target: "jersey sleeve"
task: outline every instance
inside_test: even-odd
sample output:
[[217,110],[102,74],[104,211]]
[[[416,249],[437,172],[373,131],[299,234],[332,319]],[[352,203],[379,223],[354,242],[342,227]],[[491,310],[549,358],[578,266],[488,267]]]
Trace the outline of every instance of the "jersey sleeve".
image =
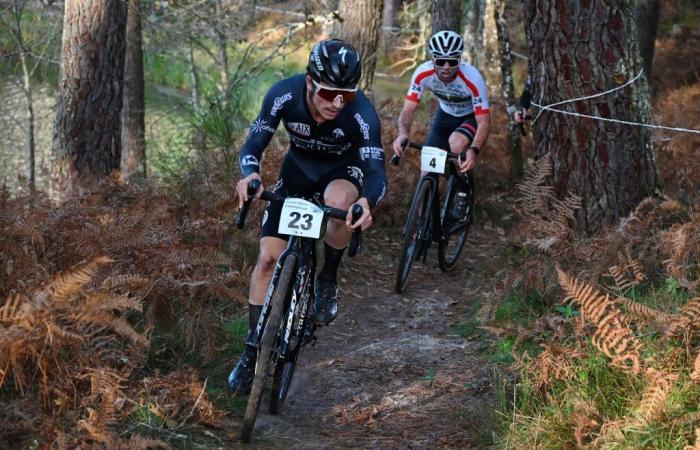
[[271,87],[264,98],[261,109],[258,116],[251,125],[248,136],[239,154],[239,165],[241,172],[244,177],[254,173],[259,173],[260,169],[260,161],[263,151],[269,143],[278,126],[284,111],[285,104],[292,100],[292,94],[291,89],[285,89],[286,80],[282,80]]
[[472,93],[472,101],[475,115],[488,114],[489,110],[488,91],[483,77],[479,71],[472,67],[467,74],[468,83],[467,84]]
[[421,64],[414,72],[411,80],[410,85],[405,98],[408,100],[413,101],[418,103],[423,95],[425,74],[426,70],[424,68]]
[[363,195],[368,201],[371,208],[378,204],[385,196],[387,188],[387,177],[385,171],[385,157],[381,141],[381,127],[379,118],[376,112],[370,103],[366,101],[364,107],[359,110],[354,116],[359,128],[360,134],[360,141],[359,150],[364,177],[363,190]]

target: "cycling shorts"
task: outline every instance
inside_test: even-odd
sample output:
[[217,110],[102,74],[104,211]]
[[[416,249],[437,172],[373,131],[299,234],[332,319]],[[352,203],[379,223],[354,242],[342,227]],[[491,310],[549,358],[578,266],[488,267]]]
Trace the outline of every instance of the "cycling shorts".
[[[292,157],[288,153],[283,161],[277,182],[269,190],[284,196],[299,197],[312,201],[323,202],[323,194],[326,188],[332,181],[340,179],[347,180],[357,188],[358,194],[362,192],[363,173],[360,158],[355,156],[336,161],[330,162],[327,170],[316,170],[314,179],[309,178]],[[282,202],[268,202],[262,219],[262,237],[270,236],[288,240],[289,236],[278,234],[280,216],[283,204]]]
[[457,132],[467,137],[471,145],[477,130],[477,124],[474,113],[459,117],[456,117],[446,113],[438,107],[432,126],[423,145],[437,147],[442,149],[449,150],[449,137],[452,132]]

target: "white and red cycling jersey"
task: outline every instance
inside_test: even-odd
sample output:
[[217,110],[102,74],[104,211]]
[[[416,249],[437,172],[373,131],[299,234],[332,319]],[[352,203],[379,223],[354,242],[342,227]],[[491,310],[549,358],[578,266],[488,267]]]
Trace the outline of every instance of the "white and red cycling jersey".
[[433,61],[429,60],[419,66],[414,73],[405,99],[419,103],[425,89],[429,89],[438,98],[441,109],[446,113],[456,117],[466,116],[473,113],[477,115],[489,113],[489,106],[485,81],[479,71],[473,66],[462,61],[459,65],[457,75],[453,81],[446,83],[440,81],[435,71]]

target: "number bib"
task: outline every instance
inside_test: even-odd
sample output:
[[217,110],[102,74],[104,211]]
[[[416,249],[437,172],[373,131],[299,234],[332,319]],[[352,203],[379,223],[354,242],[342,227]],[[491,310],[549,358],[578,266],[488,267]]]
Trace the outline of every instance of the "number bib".
[[303,199],[297,198],[287,198],[284,202],[280,217],[278,232],[281,234],[313,238],[318,239],[321,233],[321,226],[324,214],[322,209],[316,205]]
[[423,146],[421,154],[421,171],[443,174],[444,172],[447,155],[447,152],[436,147]]

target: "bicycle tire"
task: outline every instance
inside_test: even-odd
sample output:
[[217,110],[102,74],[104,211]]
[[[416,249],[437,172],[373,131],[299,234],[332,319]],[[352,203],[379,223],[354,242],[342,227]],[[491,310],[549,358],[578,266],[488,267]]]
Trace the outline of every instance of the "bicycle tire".
[[[474,194],[473,183],[473,178],[470,173],[469,191],[467,193],[468,197],[469,217],[464,224],[460,224],[450,217],[450,213],[454,206],[454,202],[457,192],[456,185],[451,191],[449,198],[445,198],[444,203],[446,206],[444,215],[441,222],[441,227],[444,234],[438,244],[438,260],[440,268],[444,273],[453,269],[461,254],[469,234],[469,231],[473,215]],[[454,245],[453,251],[447,251],[450,244]]]
[[242,442],[250,442],[256,421],[263,390],[268,374],[268,369],[273,353],[273,349],[279,334],[283,308],[293,282],[296,268],[296,258],[295,254],[289,254],[285,259],[271,299],[271,311],[263,332],[255,370],[254,380],[248,400],[244,416],[241,438]]
[[[308,319],[307,317],[298,317],[292,319],[292,329],[297,329],[296,325],[299,319],[303,321],[302,332],[301,336],[295,336],[296,341],[288,353],[284,359],[278,359],[276,364],[270,396],[269,413],[273,415],[279,414],[285,402],[295,371],[297,361],[303,345],[304,336],[304,332]],[[300,315],[300,307],[294,311],[290,311],[286,307],[282,323],[287,323],[288,319],[288,314],[296,313]],[[308,299],[309,304],[307,309],[314,307]]]
[[[429,226],[432,211],[430,199],[431,194],[432,182],[425,178],[421,180],[414,196],[407,220],[403,240],[402,249],[398,265],[395,286],[396,293],[401,293],[407,284],[409,274],[416,257],[421,250],[420,243],[416,238],[419,226]],[[420,221],[421,217],[424,219],[422,223]]]

